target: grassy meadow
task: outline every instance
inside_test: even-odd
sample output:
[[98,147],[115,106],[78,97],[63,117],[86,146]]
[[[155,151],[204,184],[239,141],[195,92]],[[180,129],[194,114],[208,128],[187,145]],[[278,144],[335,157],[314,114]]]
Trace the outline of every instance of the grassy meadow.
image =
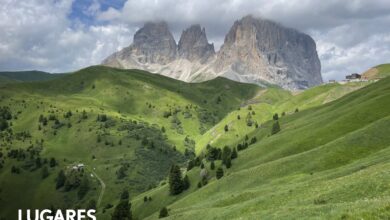
[[[29,82],[23,82],[0,76],[0,106],[3,112],[9,111],[12,117],[2,116],[7,125],[0,124],[0,219],[16,219],[16,210],[22,208],[69,208],[88,207],[94,202],[98,212],[98,219],[110,219],[123,189],[130,191],[133,219],[157,219],[161,207],[168,207],[169,219],[385,219],[390,216],[390,77],[374,82],[357,82],[344,84],[326,84],[297,93],[292,93],[277,87],[262,88],[255,85],[240,83],[220,78],[201,83],[187,83],[139,70],[123,70],[99,66],[92,66],[70,74],[66,74],[50,79],[46,77]],[[172,164],[179,164],[183,174],[189,176],[190,188],[177,195],[169,195],[167,176]],[[239,144],[245,146],[231,162],[232,166],[228,168],[218,159],[214,161],[215,168],[211,169],[211,162],[208,158],[210,149],[237,148]],[[60,170],[65,171],[68,183],[56,189]],[[84,180],[89,182],[87,192],[80,197],[80,189]],[[187,169],[188,162],[197,159],[202,165]],[[281,130],[271,136],[271,130],[277,120]],[[224,169],[224,176],[216,180],[216,170],[220,167]],[[200,183],[205,172],[208,183]],[[76,171],[73,167],[82,164],[84,168]],[[386,72],[387,65],[377,68]],[[277,112],[278,120],[272,119]]]

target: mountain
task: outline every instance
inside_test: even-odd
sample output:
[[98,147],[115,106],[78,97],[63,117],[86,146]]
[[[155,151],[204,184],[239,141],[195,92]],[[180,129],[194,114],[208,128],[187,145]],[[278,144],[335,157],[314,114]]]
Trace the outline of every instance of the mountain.
[[235,22],[226,36],[220,51],[215,52],[213,44],[208,42],[205,29],[198,25],[193,25],[182,32],[178,45],[176,44],[166,22],[147,23],[135,33],[133,42],[130,46],[106,58],[102,63],[108,66],[129,69],[142,69],[187,82],[199,82],[222,76],[236,81],[264,85],[268,83],[275,84],[290,90],[305,89],[322,83],[320,62],[317,55],[315,42],[310,36],[268,20],[247,16]]
[[240,20],[235,22],[225,38],[224,43],[219,51],[215,65],[216,72],[222,72],[225,77],[238,81],[260,83],[264,81],[279,85],[284,88],[295,89],[301,89],[311,87],[322,83],[320,68],[320,62],[317,55],[315,41],[309,36],[289,28],[287,28],[268,20],[258,19],[248,16]]
[[16,71],[12,72],[0,72],[0,82],[7,79],[8,81],[25,82],[42,81],[49,80],[62,77],[65,74],[53,74],[41,71]]
[[215,56],[214,45],[209,43],[206,36],[205,28],[203,28],[199,25],[193,25],[187,29],[183,31],[178,44],[178,56],[182,59],[186,59],[192,62],[197,61],[203,64],[207,62]]
[[[140,29],[135,33],[133,42],[129,47],[125,48],[120,51],[113,54],[103,61],[103,65],[126,69],[140,69],[163,75],[186,82],[203,81],[198,79],[201,74],[202,78],[209,80],[216,77],[210,67],[211,61],[215,57],[215,53],[213,45],[208,43],[205,30],[198,25],[194,25],[184,31],[179,41],[178,47],[165,22],[148,22]],[[203,77],[205,74],[206,78]]]

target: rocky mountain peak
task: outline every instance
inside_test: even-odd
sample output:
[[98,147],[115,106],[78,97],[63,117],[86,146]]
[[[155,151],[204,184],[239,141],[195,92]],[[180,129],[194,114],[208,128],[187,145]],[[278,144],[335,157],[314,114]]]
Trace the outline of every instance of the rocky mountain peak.
[[148,22],[140,29],[136,32],[134,36],[133,43],[130,47],[130,52],[137,57],[136,61],[143,64],[147,63],[151,63],[166,64],[172,61],[176,58],[176,43],[168,27],[167,23],[163,22]]
[[285,27],[272,21],[251,16],[247,16],[235,22],[227,34],[223,45],[218,53],[217,59],[215,63],[215,68],[216,72],[224,72],[224,76],[239,81],[260,83],[264,81],[280,85],[285,88],[294,89],[304,89],[322,83],[320,68],[320,62],[317,55],[316,46],[314,40],[309,36],[290,28]]
[[209,43],[206,36],[205,28],[201,28],[201,26],[197,24],[198,25],[193,25],[183,31],[178,44],[178,53],[180,58],[187,59],[191,61],[200,61],[201,63],[205,63],[211,57],[215,56],[214,45]]
[[122,68],[136,68],[145,70],[189,82],[196,82],[208,80],[218,76],[222,76],[233,80],[263,85],[268,83],[275,84],[290,90],[303,89],[322,83],[321,68],[314,41],[310,36],[272,21],[251,16],[246,16],[235,22],[225,37],[224,42],[219,52],[215,53],[213,44],[208,43],[205,30],[199,25],[193,25],[184,30],[177,45],[165,22],[148,22],[135,33],[133,43],[128,47],[110,56],[103,61],[104,65]]

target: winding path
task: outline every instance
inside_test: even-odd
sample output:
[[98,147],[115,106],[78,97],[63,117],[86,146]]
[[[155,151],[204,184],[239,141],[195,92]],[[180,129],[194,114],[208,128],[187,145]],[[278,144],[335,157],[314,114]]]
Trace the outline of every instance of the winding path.
[[91,169],[91,173],[98,179],[100,183],[102,188],[100,193],[98,199],[96,207],[99,207],[103,197],[105,191],[106,185],[102,179],[92,170],[94,169]]

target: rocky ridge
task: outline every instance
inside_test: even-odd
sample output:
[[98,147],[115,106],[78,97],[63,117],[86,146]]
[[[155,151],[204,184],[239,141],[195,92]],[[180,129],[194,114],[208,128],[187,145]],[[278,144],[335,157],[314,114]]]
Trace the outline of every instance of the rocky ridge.
[[208,42],[205,29],[198,25],[193,25],[182,32],[178,45],[165,22],[149,22],[136,32],[131,45],[111,55],[103,61],[103,65],[127,69],[134,68],[145,70],[188,82],[196,82],[208,80],[220,76],[242,82],[253,83],[264,85],[268,83],[275,84],[290,90],[305,89],[322,83],[321,68],[316,49],[316,44],[310,36],[268,20],[247,16],[235,22],[227,34],[220,50],[216,53],[214,49],[214,45]]

